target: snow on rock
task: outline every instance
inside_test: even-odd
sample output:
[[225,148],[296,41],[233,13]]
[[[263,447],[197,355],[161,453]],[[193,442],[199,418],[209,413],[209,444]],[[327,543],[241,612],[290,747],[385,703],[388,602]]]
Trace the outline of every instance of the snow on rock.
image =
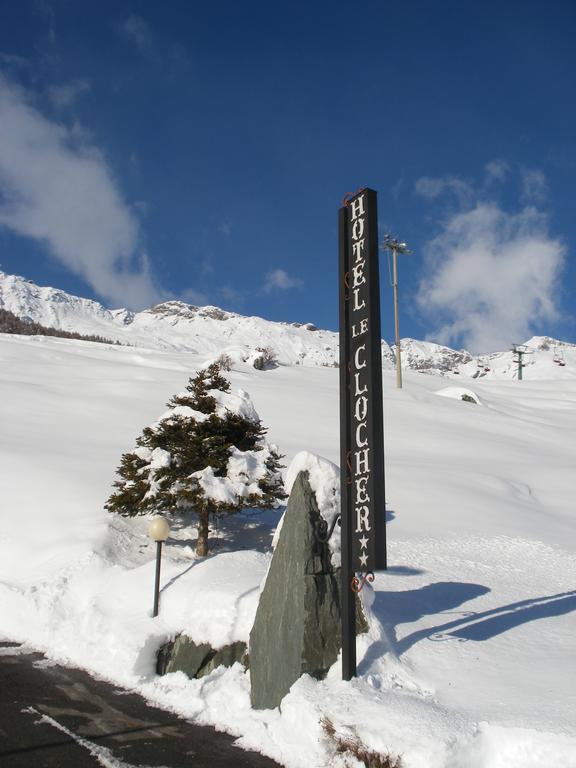
[[285,488],[288,495],[298,474],[303,471],[308,473],[310,485],[316,497],[320,513],[330,526],[334,518],[340,514],[340,470],[334,463],[325,458],[306,451],[301,451],[293,459],[286,473]]
[[469,389],[462,387],[446,387],[436,392],[436,394],[443,397],[461,400],[467,398],[478,404],[482,404],[476,393]]
[[[290,494],[294,482],[299,473],[303,471],[308,473],[311,488],[315,495],[320,513],[327,523],[330,530],[340,512],[340,470],[334,463],[318,455],[305,451],[300,451],[293,459],[286,473],[285,486],[286,494]],[[336,523],[333,534],[329,540],[332,564],[337,568],[340,564],[340,558],[341,544],[339,527]],[[281,529],[283,517],[277,528],[273,541],[273,547],[275,547]]]
[[421,372],[430,372],[434,373],[452,371],[462,364],[470,362],[473,357],[465,350],[456,350],[431,342],[424,342],[406,338],[400,341],[402,367]]
[[165,584],[170,582],[170,576],[176,579],[162,597],[162,607],[160,619],[164,632],[172,637],[181,631],[197,643],[207,643],[216,649],[237,641],[247,642],[256,611],[260,586],[269,564],[269,554],[252,551],[223,552],[197,562],[180,577],[176,576],[183,570],[171,568],[171,572],[165,576]]
[[[58,580],[41,584],[31,592],[14,590],[6,595],[2,589],[2,607],[8,612],[1,631],[17,640],[27,640],[35,647],[71,664],[93,670],[104,677],[131,686],[154,677],[157,651],[162,644],[182,631],[198,643],[206,642],[217,649],[236,641],[247,642],[257,606],[259,587],[268,566],[268,555],[249,551],[223,553],[184,567],[163,556],[160,600],[161,608],[158,619],[151,618],[151,602],[154,579],[154,559],[134,568],[113,564],[96,555],[83,559],[66,570]],[[22,615],[15,623],[17,611]]]

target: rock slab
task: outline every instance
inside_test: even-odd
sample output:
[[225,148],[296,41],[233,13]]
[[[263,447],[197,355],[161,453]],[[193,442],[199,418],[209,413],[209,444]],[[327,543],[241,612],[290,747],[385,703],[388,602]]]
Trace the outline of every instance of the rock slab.
[[191,638],[181,634],[176,637],[174,641],[169,642],[160,648],[157,659],[157,674],[162,675],[182,670],[189,678],[199,678],[208,674],[219,666],[231,666],[237,661],[247,666],[246,643],[242,642],[233,643],[217,650],[213,649],[208,643],[197,644]]
[[339,574],[331,565],[328,544],[320,541],[315,535],[316,525],[322,519],[306,472],[301,472],[294,482],[277,545],[259,602],[249,644],[252,706],[257,709],[268,709],[278,706],[293,684],[304,673],[321,680],[337,659],[341,644],[341,610]]

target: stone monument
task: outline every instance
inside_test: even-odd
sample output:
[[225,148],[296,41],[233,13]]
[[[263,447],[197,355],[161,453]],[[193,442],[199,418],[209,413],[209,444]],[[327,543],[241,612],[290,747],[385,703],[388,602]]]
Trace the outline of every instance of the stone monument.
[[[318,525],[322,520],[307,472],[300,472],[293,485],[277,544],[258,606],[249,644],[252,706],[258,710],[277,707],[295,681],[305,673],[322,680],[336,661],[341,647],[340,572],[331,565],[329,544],[318,537]],[[366,631],[366,623],[363,616],[357,614],[357,631]]]

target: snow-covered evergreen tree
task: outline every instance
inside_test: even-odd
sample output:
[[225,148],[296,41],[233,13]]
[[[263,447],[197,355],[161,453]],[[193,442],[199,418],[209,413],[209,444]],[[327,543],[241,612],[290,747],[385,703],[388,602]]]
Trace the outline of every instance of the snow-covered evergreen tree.
[[237,511],[245,507],[271,507],[285,497],[280,469],[280,456],[274,446],[268,444],[264,438],[266,432],[247,393],[241,390],[235,395],[230,392],[230,384],[222,374],[220,366],[215,362],[190,379],[185,391],[172,397],[166,406],[170,409],[151,426],[144,429],[134,450],[123,455],[118,472],[120,479],[114,483],[115,490],[105,505],[108,510],[122,515],[133,516],[160,512],[173,515],[198,514],[197,554],[202,557],[208,553],[209,518],[212,513]]

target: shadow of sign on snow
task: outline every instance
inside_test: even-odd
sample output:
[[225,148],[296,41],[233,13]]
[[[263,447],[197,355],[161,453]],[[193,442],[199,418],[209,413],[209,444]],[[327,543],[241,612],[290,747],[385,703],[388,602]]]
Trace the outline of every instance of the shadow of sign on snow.
[[[437,628],[420,630],[398,641],[396,628],[399,624],[415,622],[425,616],[446,613],[471,600],[490,591],[487,587],[478,584],[451,582],[439,582],[411,590],[375,593],[372,609],[381,622],[385,632],[386,640],[372,643],[360,665],[360,671],[363,675],[374,662],[390,650],[398,658],[413,644],[435,632]],[[417,569],[404,566],[395,566],[386,571],[392,575],[416,575],[423,572]],[[470,616],[472,612],[460,612],[460,616]]]
[[[419,630],[400,640],[397,639],[396,628],[399,624],[415,622],[426,616],[446,613],[490,591],[486,586],[472,583],[448,582],[438,582],[412,590],[376,593],[373,605],[373,609],[384,626],[393,652],[399,657],[418,641],[438,631],[437,627]],[[462,612],[458,621],[462,621],[462,616],[470,617],[471,612]]]
[[440,582],[417,589],[400,592],[381,592],[376,594],[373,607],[386,629],[393,650],[399,657],[415,644],[425,638],[433,641],[462,640],[483,641],[526,623],[565,614],[576,610],[576,591],[572,591],[519,601],[481,612],[461,611],[458,617],[445,623],[420,629],[398,640],[395,629],[398,624],[415,622],[423,617],[453,612],[459,606],[490,591],[486,586],[470,583]]
[[392,576],[396,575],[403,576],[420,575],[426,572],[422,569],[416,568],[409,566],[395,565],[397,566],[389,566],[386,571],[386,576]]
[[446,633],[446,628],[437,628],[436,633],[444,636],[430,638],[436,640],[455,638],[462,640],[483,641],[526,623],[552,617],[564,615],[576,609],[576,591],[571,591],[534,599],[521,601],[479,614],[474,614],[464,622],[459,622],[460,627]]

